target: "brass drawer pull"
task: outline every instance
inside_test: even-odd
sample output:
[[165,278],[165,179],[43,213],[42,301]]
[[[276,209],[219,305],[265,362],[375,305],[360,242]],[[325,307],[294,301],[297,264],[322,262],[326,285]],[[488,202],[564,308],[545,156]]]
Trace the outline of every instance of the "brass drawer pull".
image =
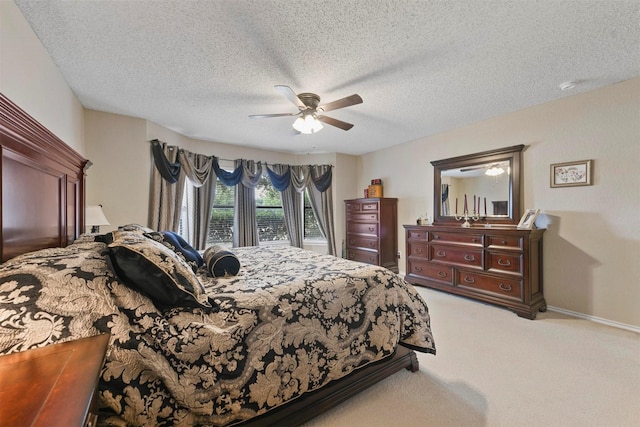
[[436,253],[436,255],[439,257],[444,257],[446,256],[446,252],[441,250]]
[[375,232],[375,228],[373,227],[369,227],[368,230],[373,232],[374,230]]
[[512,286],[510,284],[506,285],[502,283],[500,283],[499,286],[500,289],[508,292],[512,290]]
[[416,248],[415,250],[414,248],[414,253],[416,254],[420,254],[422,253],[422,249],[420,248]]
[[440,239],[440,236],[438,235],[434,235],[434,240],[436,240]]
[[498,264],[502,266],[509,266],[511,265],[511,261],[509,260],[503,261],[502,259],[498,259]]
[[445,278],[447,277],[447,273],[442,271],[438,271],[437,274],[440,277]]
[[472,262],[476,260],[475,256],[474,255],[470,255],[466,254],[464,256],[464,260],[469,261],[467,262]]
[[474,238],[473,237],[471,241],[474,243],[478,242],[478,239]]
[[375,243],[373,242],[369,242],[369,246],[372,247],[376,246],[375,245]]
[[422,268],[418,266],[414,266],[414,270],[418,272],[421,272],[422,270]]
[[467,283],[471,284],[475,283],[475,277],[469,276],[465,276],[464,278],[464,282]]

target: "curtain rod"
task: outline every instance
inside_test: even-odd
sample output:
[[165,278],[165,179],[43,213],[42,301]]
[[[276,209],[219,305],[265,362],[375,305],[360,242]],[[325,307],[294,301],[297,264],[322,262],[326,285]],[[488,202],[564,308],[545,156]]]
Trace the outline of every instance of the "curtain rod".
[[[270,165],[279,164],[277,163],[269,163],[262,161],[258,161],[250,159],[246,159],[240,158],[240,160],[248,160],[256,162],[260,162],[266,165],[272,164]],[[215,157],[219,160],[235,162],[235,160],[239,160],[237,159],[229,159],[223,158],[213,155],[210,156]],[[179,150],[188,151],[190,151],[177,146],[171,145],[169,145],[169,149],[172,149],[174,147],[178,148]],[[148,141],[149,143],[158,142],[160,142],[158,143],[164,142],[157,139],[153,139]],[[327,166],[325,165],[319,165],[316,164],[312,165],[307,165],[310,166]],[[332,168],[334,168],[334,164],[327,164]],[[200,154],[198,153],[193,153],[196,154]],[[298,165],[301,166],[303,165]]]

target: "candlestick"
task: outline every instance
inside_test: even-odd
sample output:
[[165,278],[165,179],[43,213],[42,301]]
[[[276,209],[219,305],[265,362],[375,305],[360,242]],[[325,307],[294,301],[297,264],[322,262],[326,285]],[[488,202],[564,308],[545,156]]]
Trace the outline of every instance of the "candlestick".
[[478,197],[478,207],[477,212],[479,216],[481,211],[480,206],[480,199],[481,199],[479,195]]
[[455,213],[457,216],[458,212],[458,198],[456,197]]
[[464,197],[464,203],[463,214],[466,214],[468,211],[467,200],[467,196],[465,192]]
[[471,215],[468,214],[468,212],[464,212],[462,216],[460,216],[457,214],[454,216],[457,221],[462,220],[464,220],[462,227],[468,228],[472,226],[471,225],[470,220],[475,221],[479,221],[480,217],[478,213],[475,213]]
[[487,208],[486,197],[484,197],[484,215],[486,218],[487,214]]
[[473,212],[475,215],[476,211],[476,196],[474,193],[473,206]]

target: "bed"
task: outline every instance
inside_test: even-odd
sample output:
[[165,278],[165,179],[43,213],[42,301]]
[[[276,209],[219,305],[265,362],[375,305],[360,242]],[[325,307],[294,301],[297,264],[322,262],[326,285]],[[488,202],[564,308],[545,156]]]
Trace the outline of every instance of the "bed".
[[87,162],[1,95],[0,135],[2,146],[2,264],[0,268],[0,355],[106,332],[111,334],[109,349],[101,376],[99,398],[102,425],[298,425],[400,369],[418,370],[414,350],[435,354],[427,306],[412,287],[390,270],[289,247],[232,248],[241,267],[236,276],[214,278],[207,267],[186,271],[179,261],[171,261],[187,284],[180,288],[181,301],[166,303],[132,286],[128,279],[115,249],[131,243],[160,253],[159,261],[147,256],[145,268],[153,268],[180,257],[147,236],[150,230],[123,227],[109,238],[82,233],[84,205],[84,172]]

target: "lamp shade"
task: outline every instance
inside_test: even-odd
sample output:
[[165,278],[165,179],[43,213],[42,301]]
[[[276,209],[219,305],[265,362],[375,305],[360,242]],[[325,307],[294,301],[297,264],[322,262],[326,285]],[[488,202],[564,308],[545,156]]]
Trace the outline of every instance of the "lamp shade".
[[97,205],[93,206],[87,206],[86,209],[85,220],[85,224],[92,227],[92,232],[99,232],[99,226],[104,225],[110,225],[110,224],[103,212],[101,205]]
[[304,134],[310,134],[315,133],[322,129],[323,127],[319,120],[318,120],[311,114],[307,114],[300,117],[298,117],[292,125],[295,130]]

